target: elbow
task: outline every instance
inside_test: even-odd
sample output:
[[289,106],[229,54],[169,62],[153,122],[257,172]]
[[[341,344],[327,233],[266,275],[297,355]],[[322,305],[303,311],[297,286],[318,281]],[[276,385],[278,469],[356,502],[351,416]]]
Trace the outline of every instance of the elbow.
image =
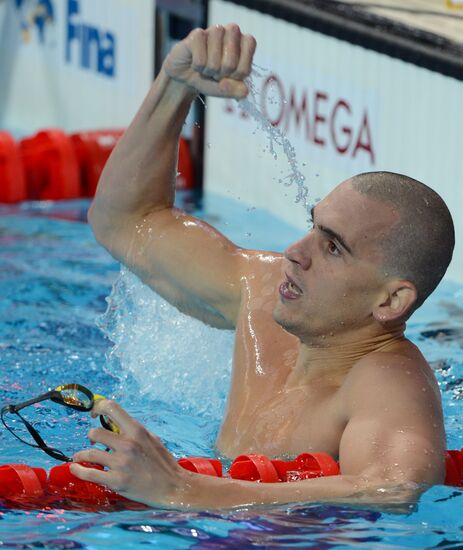
[[92,203],[87,213],[87,220],[91,228],[95,238],[101,245],[108,249],[109,249],[109,241],[114,234],[117,228],[117,224],[115,223],[115,219],[110,216],[98,206],[96,198]]
[[95,201],[93,201],[90,206],[90,207],[87,212],[87,221],[92,228],[93,229],[94,222],[96,217],[95,214]]
[[98,210],[95,204],[95,199],[91,205],[87,213],[87,221],[90,226],[97,241],[101,243],[102,241],[99,235],[102,229],[101,218],[98,214],[97,210]]

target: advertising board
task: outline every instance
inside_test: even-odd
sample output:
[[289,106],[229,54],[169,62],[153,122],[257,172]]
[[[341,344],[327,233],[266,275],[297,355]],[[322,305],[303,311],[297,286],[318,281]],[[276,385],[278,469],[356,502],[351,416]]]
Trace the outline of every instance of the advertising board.
[[[461,142],[463,82],[391,57],[224,0],[211,0],[209,7],[209,24],[235,22],[258,39],[253,80],[254,104],[291,143],[301,172],[305,177],[311,203],[322,197],[338,183],[360,172],[382,170],[404,173],[436,189],[450,206],[456,226],[457,245],[448,277],[463,281],[463,218],[460,211],[463,200],[463,187],[461,183]],[[269,145],[269,139],[253,118],[244,113],[235,101],[208,99],[206,117],[205,189],[240,200],[245,204],[266,209],[304,231],[307,226],[305,209],[294,202],[296,190],[284,185],[290,171],[287,159],[281,147]]]
[[16,0],[0,3],[0,77],[3,84],[0,88],[0,126],[20,135],[42,128],[56,126],[70,130],[125,126],[129,122],[148,89],[154,74],[154,24],[155,4],[153,0],[58,0]]

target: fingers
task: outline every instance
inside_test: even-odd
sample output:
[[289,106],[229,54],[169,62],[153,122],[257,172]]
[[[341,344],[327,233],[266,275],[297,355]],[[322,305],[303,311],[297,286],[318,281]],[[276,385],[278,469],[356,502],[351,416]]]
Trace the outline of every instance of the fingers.
[[[121,407],[112,401],[107,400],[97,402],[93,415],[106,414],[121,427],[121,433],[117,434],[100,428],[90,430],[89,439],[111,448],[113,453],[94,448],[82,450],[74,455],[74,461],[92,463],[88,466],[73,462],[69,468],[75,476],[83,480],[103,485],[133,500],[149,503],[158,502],[170,502],[172,492],[184,484],[184,471],[163,444],[161,440],[128,415]],[[104,466],[105,470],[94,469],[99,465]]]
[[191,32],[189,37],[191,41],[192,68],[199,73],[203,72],[207,64],[207,35],[205,30],[198,28]]
[[228,77],[239,80],[246,78],[250,74],[252,65],[252,60],[256,47],[256,42],[253,36],[242,34],[239,26],[235,24],[229,24],[224,27],[217,25],[207,30],[203,39],[207,41],[207,61],[203,70],[203,74],[218,81],[223,78]]
[[222,55],[225,31],[224,27],[220,25],[216,25],[207,30],[207,63],[203,71],[203,76],[212,78],[220,81],[222,65]]
[[111,450],[115,450],[120,439],[120,435],[103,428],[94,428],[89,430],[88,437],[92,443],[99,443],[111,449]]
[[93,417],[104,415],[108,416],[120,429],[122,434],[131,435],[138,431],[139,423],[128,414],[119,404],[112,400],[103,399],[95,402],[91,413]]
[[220,78],[228,77],[235,73],[240,60],[241,50],[241,34],[239,26],[235,24],[230,24],[225,27],[221,63],[221,67]]
[[86,449],[76,453],[73,457],[74,462],[87,462],[101,465],[110,468],[113,466],[114,460],[114,455],[102,450],[96,449]]
[[188,38],[191,50],[192,66],[194,73],[191,77],[193,86],[202,93],[219,96],[240,98],[246,96],[248,91],[243,81],[251,72],[253,56],[256,48],[256,40],[250,35],[242,34],[238,24],[229,24],[225,26],[219,25],[212,26],[205,30],[199,29],[194,30]]
[[71,473],[80,479],[85,481],[89,481],[95,483],[108,486],[109,478],[108,480],[109,472],[102,470],[84,466],[80,464],[74,463],[70,463],[70,469]]
[[257,44],[255,38],[251,35],[247,34],[241,36],[240,47],[240,58],[235,71],[229,75],[232,78],[241,80],[247,77],[251,74],[253,57],[255,52]]

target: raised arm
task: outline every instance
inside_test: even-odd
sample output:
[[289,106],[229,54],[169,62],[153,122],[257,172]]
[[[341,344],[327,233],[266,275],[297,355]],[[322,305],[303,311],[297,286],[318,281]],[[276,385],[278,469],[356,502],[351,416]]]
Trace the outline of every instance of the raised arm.
[[179,136],[191,104],[198,93],[222,97],[243,98],[248,92],[243,81],[250,73],[255,46],[254,37],[243,35],[237,25],[226,25],[194,30],[188,37],[173,48],[133,121],[117,145],[103,171],[94,201],[89,212],[89,220],[97,239],[117,259],[125,264],[160,294],[183,310],[219,326],[233,325],[240,301],[240,279],[246,256],[234,245],[209,225],[173,208]]

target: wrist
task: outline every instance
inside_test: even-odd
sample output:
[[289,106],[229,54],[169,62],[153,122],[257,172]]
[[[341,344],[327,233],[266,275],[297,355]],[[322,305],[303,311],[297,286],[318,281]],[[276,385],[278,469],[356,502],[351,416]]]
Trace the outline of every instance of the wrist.
[[198,505],[198,498],[200,495],[202,488],[201,482],[205,476],[192,472],[186,470],[182,468],[176,474],[176,479],[165,499],[165,504],[177,508],[194,507]]
[[172,99],[176,99],[189,101],[193,101],[199,94],[197,90],[189,85],[183,81],[177,80],[170,76],[163,65],[156,80],[159,80],[160,84],[164,89],[168,90],[169,95]]

